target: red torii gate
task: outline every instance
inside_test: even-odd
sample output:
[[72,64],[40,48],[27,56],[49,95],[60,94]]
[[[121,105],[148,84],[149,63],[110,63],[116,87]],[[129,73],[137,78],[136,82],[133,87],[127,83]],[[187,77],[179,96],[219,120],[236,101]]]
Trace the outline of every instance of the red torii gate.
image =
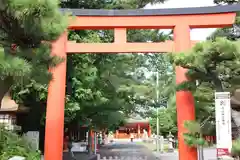
[[[92,10],[70,9],[72,10],[61,9],[64,11],[71,11],[75,17],[71,18],[71,22],[68,29],[114,29],[115,43],[81,43],[69,42],[67,39],[67,32],[62,34],[57,41],[53,42],[52,47],[52,55],[60,56],[66,59],[67,53],[124,53],[153,52],[157,53],[162,52],[182,52],[190,49],[192,45],[190,39],[190,29],[195,28],[217,28],[231,26],[234,22],[236,14],[235,12],[240,10],[240,5],[229,5],[225,6],[204,7],[192,8],[168,9],[140,10]],[[65,93],[66,79],[66,60],[63,63],[52,69],[53,79],[50,83],[48,93],[46,120],[45,151],[45,160],[62,160],[63,140],[64,116]],[[182,91],[178,91],[176,95],[178,128],[179,150],[179,160],[197,160],[197,154],[196,149],[190,148],[184,143],[183,134],[186,130],[183,125],[185,120],[195,120],[194,100],[190,92]],[[174,29],[174,42],[169,41],[162,43],[127,43],[126,32],[127,29]],[[186,70],[180,67],[176,67],[176,83],[178,84],[184,81],[188,81],[185,75]]]

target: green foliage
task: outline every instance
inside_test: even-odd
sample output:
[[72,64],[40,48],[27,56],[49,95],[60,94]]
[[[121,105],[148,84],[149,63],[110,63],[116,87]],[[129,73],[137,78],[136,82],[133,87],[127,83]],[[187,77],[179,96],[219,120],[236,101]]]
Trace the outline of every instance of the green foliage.
[[146,6],[146,5],[150,3],[153,4],[162,3],[167,0],[140,0],[142,1],[136,0],[84,0],[80,1],[70,0],[62,0],[61,2],[61,6],[65,8],[73,8],[73,6],[76,8],[96,9],[103,9],[101,8],[110,9],[131,9],[142,8]]
[[[160,42],[168,40],[172,39],[171,38],[171,33],[167,34],[157,29],[151,30],[139,29],[141,30],[128,30],[128,36],[129,34],[127,41],[130,42],[150,42],[148,41],[155,42]],[[152,56],[154,56],[153,54]]]
[[3,20],[0,25],[1,25],[1,39],[6,43],[11,44],[15,44],[23,48],[30,48],[35,47],[42,43],[43,40],[47,41],[51,41],[57,39],[59,35],[66,29],[67,25],[65,17],[60,13],[58,4],[58,0],[40,0],[36,1],[26,0],[11,0],[7,1],[3,1],[0,8],[1,14],[0,16]]
[[[163,118],[159,118],[162,125],[160,126],[160,130],[163,134],[167,134],[169,129],[174,134],[176,134],[177,124],[176,102],[176,91],[186,90],[188,91],[192,91],[195,101],[195,106],[196,118],[197,122],[201,123],[202,125],[202,130],[205,135],[214,135],[215,133],[215,111],[213,101],[214,95],[212,90],[212,86],[207,83],[202,83],[198,87],[194,81],[186,82],[185,82],[180,85],[176,85],[175,75],[173,70],[172,69],[172,74],[168,74],[167,78],[165,80],[164,85],[161,86],[161,91],[160,93],[162,97],[168,97],[167,108],[164,113],[160,113],[159,117]],[[156,119],[155,117],[152,121],[153,127],[153,131],[157,132],[156,131]],[[163,123],[161,122],[166,122],[163,120],[168,120],[167,116],[168,117],[171,117],[170,121],[172,122]],[[172,127],[168,128],[169,124]]]
[[[22,95],[26,90],[31,90],[29,83],[36,87],[42,85],[47,85],[52,76],[48,71],[49,67],[54,67],[63,61],[62,57],[51,56],[51,46],[46,42],[55,40],[63,33],[67,26],[67,17],[60,13],[57,0],[41,0],[37,1],[23,0],[24,1],[16,0],[10,0],[1,2],[0,13],[1,11],[0,19],[2,19],[0,30],[0,42],[1,46],[0,55],[0,89],[0,100],[10,88],[13,88],[14,97],[19,97],[18,92]],[[25,91],[21,91],[22,88]],[[24,101],[23,99],[18,101]]]
[[[128,54],[127,55],[121,54],[82,54],[80,55],[72,55],[68,57],[68,93],[65,113],[66,123],[88,124],[97,128],[108,128],[114,125],[117,125],[133,113],[141,112],[138,108],[148,104],[149,99],[152,99],[152,91],[154,91],[151,84],[143,82],[145,76],[139,72],[139,68],[145,64],[146,59],[151,59],[144,55]],[[103,42],[108,43],[113,41],[113,32],[104,30],[98,31],[86,30],[88,31],[74,31],[70,32],[69,37],[70,40],[74,40],[78,42],[96,43]],[[128,30],[128,41],[132,42],[161,41],[167,39],[168,36],[163,34],[157,30]],[[132,0],[134,1],[109,1],[104,4],[101,4],[102,8],[120,9],[135,8],[140,8],[151,2],[155,3],[158,1],[143,1],[141,2]],[[74,7],[69,2],[62,2],[63,7]],[[81,1],[75,6],[86,6],[87,1]],[[98,8],[99,6],[92,6],[101,1],[96,1],[87,8]],[[124,114],[119,114],[120,112]]]
[[31,65],[27,63],[27,61],[26,60],[19,57],[18,57],[11,55],[5,54],[3,48],[2,48],[0,52],[0,67],[1,79],[5,79],[5,78],[10,76],[19,81],[18,77],[19,78],[26,76],[26,75],[29,76],[31,71]]
[[2,60],[0,73],[1,72],[2,79],[6,79],[6,78],[10,77],[14,80],[14,84],[26,84],[30,82],[28,81],[35,81],[41,84],[47,84],[51,78],[51,74],[48,72],[48,68],[51,67],[55,67],[55,66],[63,61],[64,60],[59,57],[55,56],[50,56],[50,49],[51,49],[50,45],[46,44],[40,44],[38,48],[34,49],[30,49],[29,52],[25,50],[24,51],[19,48],[16,49],[15,54],[17,55],[9,55],[3,52],[2,53],[3,56],[0,60]]
[[114,131],[123,123],[125,123],[125,118],[127,118],[123,115],[124,114],[118,111],[114,112],[105,111],[104,113],[104,111],[100,113],[93,116],[92,119],[93,121],[92,122],[93,124],[97,124],[96,127],[97,129],[108,128],[110,130],[111,128],[113,132]]
[[[160,131],[162,135],[167,135],[170,131],[174,134],[178,133],[177,132],[177,125],[176,104],[176,99],[175,95],[176,91],[176,86],[174,68],[170,62],[170,59],[169,54],[155,54],[151,55],[148,55],[148,58],[149,64],[145,66],[150,70],[157,71],[159,74],[159,87],[158,89],[160,94],[159,95],[159,104],[156,105],[154,110],[149,110],[153,112],[148,113],[148,116],[152,118],[150,122],[151,126],[153,132],[156,133],[156,131],[157,125],[156,127],[157,117],[156,108],[161,107],[159,110],[159,125]],[[152,82],[151,80],[150,82],[153,86],[153,93],[148,97],[156,99],[156,79],[155,77]],[[153,75],[154,78],[156,75]]]
[[[68,93],[68,97],[66,105],[66,111],[65,113],[67,118],[66,121],[68,123],[75,120],[75,123],[80,123],[91,124],[96,127],[105,126],[107,121],[109,126],[110,126],[122,120],[124,116],[132,113],[134,109],[134,105],[136,104],[134,96],[139,90],[139,86],[138,82],[128,75],[132,70],[136,66],[132,64],[135,63],[135,59],[136,59],[134,55],[110,55],[106,54],[99,56],[101,55],[88,54],[84,55],[75,55],[69,56],[68,62],[71,62],[71,68],[74,72],[69,72],[69,88],[71,87],[72,92]],[[118,111],[122,111],[125,115],[117,116],[111,116],[118,112]],[[110,120],[108,119],[113,118]]]
[[108,5],[107,8],[120,9],[131,9],[142,8],[146,6],[146,5],[150,3],[152,4],[161,3],[165,1],[166,0],[140,0],[142,1],[134,0],[113,0],[110,2],[112,3]]
[[214,3],[219,4],[232,4],[237,3],[240,1],[238,0],[214,0]]
[[[139,74],[138,69],[143,65],[146,60],[152,60],[158,56],[149,56],[133,54],[124,55],[122,54],[74,54],[68,56],[67,79],[67,94],[65,112],[65,121],[67,124],[74,123],[79,125],[86,124],[96,128],[107,128],[120,123],[127,117],[133,113],[139,111],[137,106],[147,106],[154,95],[153,92],[152,84],[143,82],[145,78]],[[88,8],[92,9],[105,8],[141,8],[150,2],[154,4],[163,0],[154,1],[150,0],[140,2],[135,0],[127,1],[105,1],[101,0],[93,1],[77,1],[70,0],[61,2],[61,7],[70,8]],[[47,89],[47,85],[42,85],[34,80],[32,80],[30,84],[22,87],[18,86],[14,87],[13,95],[17,101],[29,105],[27,106],[35,105],[34,99],[44,107],[46,105]],[[83,30],[79,31],[69,31],[69,39],[79,42],[85,42],[89,43],[96,42],[107,42],[105,43],[113,42],[113,31],[104,31]],[[169,36],[162,33],[157,30],[129,30],[128,35],[129,41],[139,41],[143,42],[148,41],[162,41],[168,39]],[[118,114],[120,110],[124,114]],[[159,61],[158,67],[161,66]],[[147,67],[151,68],[148,63]]]
[[240,139],[238,138],[237,140],[233,141],[233,143],[231,153],[234,157],[238,157],[239,159],[240,155]]
[[[163,108],[159,109],[159,117],[158,115],[159,121],[159,129],[161,133],[161,135],[165,135],[166,136],[170,132],[174,134],[176,134],[177,130],[177,126],[176,113],[176,107],[169,106],[168,108]],[[156,129],[157,125],[156,124],[157,120],[156,119],[157,115],[155,114],[152,118],[150,122],[151,127],[152,131],[152,132],[156,133],[157,130]]]
[[187,53],[174,54],[171,57],[172,62],[176,65],[178,65],[188,69],[186,75],[190,81],[188,82],[184,82],[177,87],[181,90],[188,90],[192,92],[194,96],[197,116],[197,121],[201,123],[206,119],[210,121],[207,123],[205,123],[204,132],[209,134],[213,131],[215,126],[214,123],[215,118],[214,113],[214,92],[228,91],[232,92],[239,87],[239,57],[240,53],[238,41],[234,42],[230,41],[225,38],[217,38],[214,40],[210,40],[203,42],[199,43],[195,46]]
[[[240,20],[239,13],[237,13],[237,16],[235,22],[232,27],[228,28],[230,27],[222,28],[218,29],[214,32],[212,34],[208,39],[216,39],[218,37],[225,37],[229,39],[230,40],[238,40],[240,37]],[[228,5],[239,3],[240,1],[238,0],[214,0],[214,4],[215,3],[219,5],[221,5],[230,4]]]
[[[208,128],[207,133],[209,133],[214,127],[214,110],[213,104],[214,94],[215,91],[220,92],[226,91],[233,92],[239,87],[239,74],[240,76],[239,67],[239,57],[240,53],[238,41],[231,41],[225,38],[217,38],[213,40],[209,40],[198,44],[192,49],[187,53],[176,54],[172,55],[172,60],[176,66],[178,65],[188,69],[186,75],[191,82],[184,82],[181,86],[185,83],[190,83],[193,87],[182,87],[183,90],[189,90],[193,92],[195,98],[195,102],[197,115],[200,113],[205,113],[205,114],[201,114],[200,121],[198,120],[200,122],[205,119],[201,119],[204,117],[210,121],[210,123],[206,123],[204,128],[207,129],[210,125],[211,127],[210,131]],[[188,142],[192,144],[192,139],[187,138]],[[236,117],[232,117],[235,123],[237,123]],[[203,117],[202,115],[207,115]],[[205,132],[207,130],[202,130]]]
[[202,138],[202,133],[201,126],[198,122],[192,121],[187,121],[184,123],[184,127],[188,130],[187,133],[184,133],[184,140],[186,144],[192,147],[194,147],[203,146],[207,144],[207,143],[203,137]]
[[196,89],[196,86],[194,82],[186,82],[188,81],[184,82],[176,86],[176,91],[191,91]]
[[40,152],[35,151],[32,149],[31,148],[29,144],[27,144],[25,140],[21,137],[20,137],[15,133],[11,131],[5,130],[1,125],[0,130],[0,159],[3,160],[7,160],[13,157],[14,156],[22,156],[26,158],[26,160],[39,160],[40,158]]
[[218,38],[214,41],[208,41],[197,44],[189,53],[183,54],[175,54],[173,60],[175,64],[183,67],[189,69],[187,75],[190,80],[194,81],[198,80],[200,84],[204,82],[209,82],[213,84],[212,87],[218,91],[229,90],[227,91],[232,91],[238,87],[239,77],[240,73],[238,68],[239,64],[239,57],[240,55],[238,42],[232,42],[224,38]]

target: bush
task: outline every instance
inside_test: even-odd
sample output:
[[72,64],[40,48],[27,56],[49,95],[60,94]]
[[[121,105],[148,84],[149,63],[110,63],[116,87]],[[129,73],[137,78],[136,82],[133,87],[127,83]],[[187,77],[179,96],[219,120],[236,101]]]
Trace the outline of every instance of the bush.
[[0,126],[0,160],[7,160],[12,157],[15,156],[21,156],[26,158],[26,160],[40,160],[40,152],[38,151],[33,150],[30,146],[31,145],[27,143],[26,140],[15,133],[16,132],[6,130],[5,128]]
[[184,124],[185,128],[189,131],[186,133],[184,133],[184,140],[187,145],[191,147],[196,147],[196,148],[198,147],[207,145],[207,143],[205,139],[203,138],[202,133],[201,126],[198,122],[192,121],[186,121]]
[[231,152],[232,156],[236,157],[240,157],[240,138],[237,139],[237,140],[233,142],[232,148]]

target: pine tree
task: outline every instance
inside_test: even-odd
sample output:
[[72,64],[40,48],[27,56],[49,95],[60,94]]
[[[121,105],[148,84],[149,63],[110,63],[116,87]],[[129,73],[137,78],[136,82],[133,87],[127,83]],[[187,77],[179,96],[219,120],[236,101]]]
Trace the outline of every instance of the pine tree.
[[232,4],[237,3],[240,1],[238,0],[214,0],[214,3],[219,4]]
[[0,48],[0,98],[0,102],[5,94],[12,87],[17,84],[31,83],[38,82],[42,84],[47,84],[52,75],[48,72],[48,68],[55,66],[63,60],[60,57],[50,56],[51,46],[46,41],[52,41],[58,38],[61,33],[66,29],[67,25],[66,16],[64,16],[59,12],[58,0],[40,0],[36,1],[28,0],[2,0],[0,6]]
[[[204,134],[211,135],[213,134],[215,127],[215,123],[213,123],[215,119],[214,104],[213,100],[214,96],[213,94],[212,87],[208,85],[210,84],[208,83],[202,83],[196,87],[199,89],[195,90],[191,90],[193,94],[195,102],[196,121],[202,125],[202,129],[204,132]],[[181,84],[180,86],[176,85],[175,73],[171,75],[169,75],[170,77],[167,83],[162,88],[161,93],[163,97],[167,97],[168,99],[168,103],[167,105],[170,110],[169,109],[165,110],[170,113],[167,114],[171,114],[172,119],[175,121],[175,126],[173,127],[177,127],[177,123],[176,100],[176,91],[182,89],[182,88]]]
[[[197,80],[200,86],[205,85],[208,87],[207,91],[212,94],[205,97],[214,103],[214,99],[213,95],[214,91],[221,92],[228,91],[233,94],[236,89],[240,87],[240,69],[239,71],[240,63],[240,57],[239,42],[237,41],[233,42],[228,40],[224,38],[218,38],[214,41],[209,41],[211,40],[205,42],[199,43],[188,53],[181,53],[172,55],[172,60],[175,64],[183,67],[189,69],[186,74],[190,81],[191,82],[184,82],[178,86],[180,90],[186,90],[197,91],[203,95],[207,93],[203,92],[199,92],[199,86],[195,85]],[[235,112],[232,108],[232,117],[237,126],[240,126],[239,122],[235,116]],[[200,102],[203,100],[199,100]]]
[[101,9],[105,8],[110,9],[131,9],[142,8],[146,6],[148,4],[153,4],[162,3],[166,1],[167,0],[80,0],[61,0],[61,6],[64,8],[74,8],[97,9]]
[[[237,16],[235,22],[232,27],[228,28],[230,27],[222,28],[218,29],[214,32],[212,34],[208,39],[215,39],[217,37],[225,37],[231,40],[238,40],[240,37],[240,20],[239,13],[237,13]],[[239,0],[214,0],[214,3],[218,5],[223,5],[228,4],[230,5],[235,4],[240,2]]]

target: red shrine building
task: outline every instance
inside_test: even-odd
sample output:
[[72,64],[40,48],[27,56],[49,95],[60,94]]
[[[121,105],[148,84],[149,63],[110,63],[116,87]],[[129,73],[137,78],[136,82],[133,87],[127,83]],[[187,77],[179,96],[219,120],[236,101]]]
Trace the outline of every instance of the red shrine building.
[[134,136],[134,138],[140,139],[144,137],[144,133],[147,133],[147,136],[150,137],[151,135],[151,129],[150,125],[149,120],[139,120],[129,119],[125,125],[120,127],[115,133],[114,136],[115,139],[129,139],[131,134],[135,135]]

